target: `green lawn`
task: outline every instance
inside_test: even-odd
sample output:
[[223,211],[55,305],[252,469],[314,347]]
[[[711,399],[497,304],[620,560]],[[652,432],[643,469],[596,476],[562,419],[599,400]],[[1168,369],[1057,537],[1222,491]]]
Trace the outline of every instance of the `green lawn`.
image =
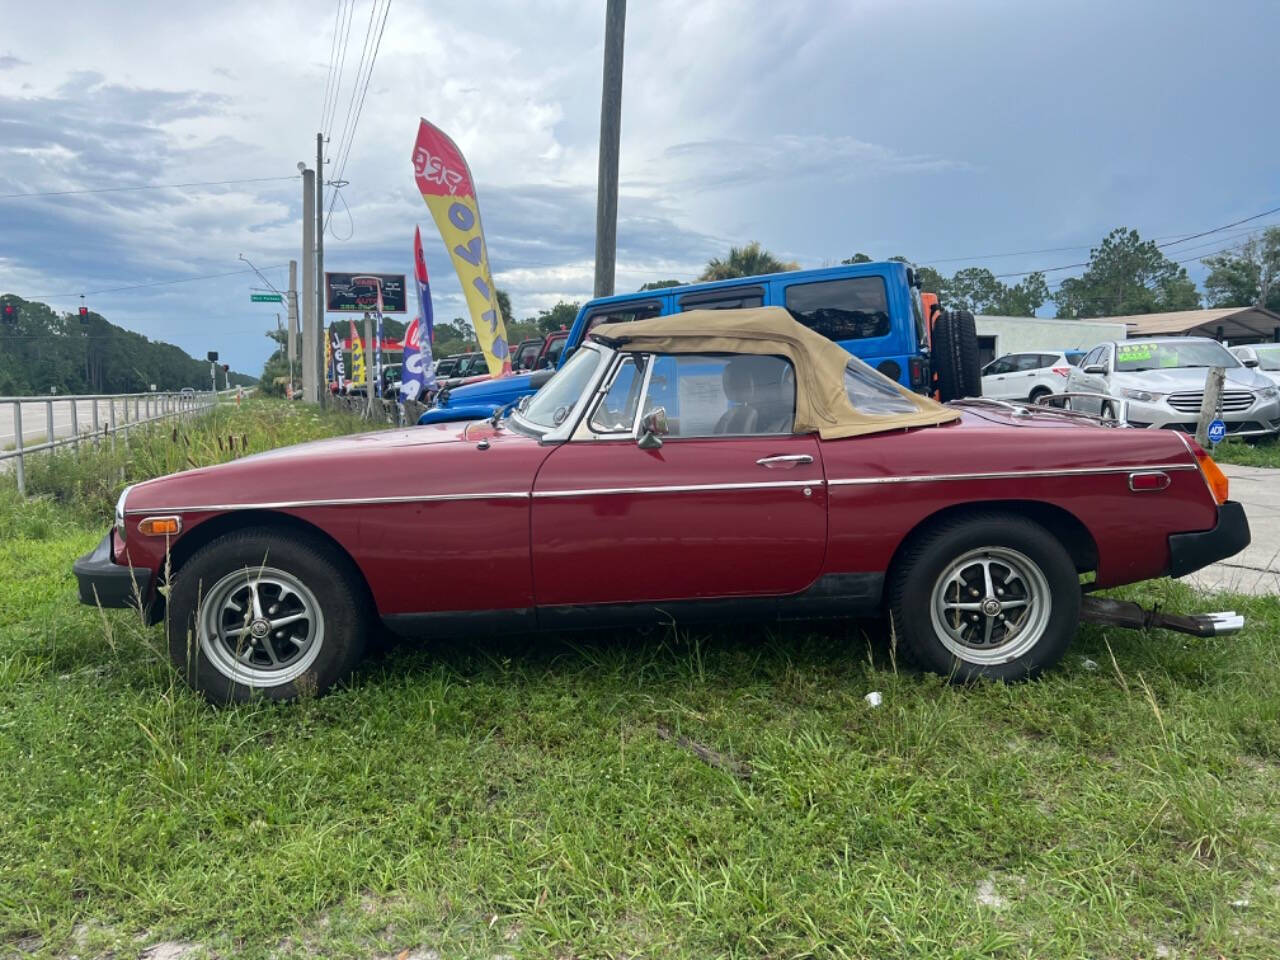
[[[1062,667],[1036,683],[958,687],[896,668],[875,625],[576,635],[397,647],[368,663],[344,690],[291,705],[213,709],[188,691],[168,667],[159,633],[126,614],[77,607],[69,562],[99,538],[107,518],[75,514],[52,499],[19,505],[10,497],[0,511],[0,871],[0,957],[31,948],[36,956],[135,956],[159,940],[189,940],[220,956],[377,957],[431,949],[446,957],[1156,957],[1275,957],[1280,936],[1280,658],[1278,598],[1198,598],[1165,580],[1129,592],[1173,609],[1236,607],[1251,623],[1239,637],[1213,640],[1084,628]],[[879,709],[862,700],[870,690],[884,694]]]
[[1280,468],[1280,438],[1273,437],[1250,443],[1240,440],[1230,439],[1218,445],[1212,452],[1213,457],[1219,462],[1270,468]]

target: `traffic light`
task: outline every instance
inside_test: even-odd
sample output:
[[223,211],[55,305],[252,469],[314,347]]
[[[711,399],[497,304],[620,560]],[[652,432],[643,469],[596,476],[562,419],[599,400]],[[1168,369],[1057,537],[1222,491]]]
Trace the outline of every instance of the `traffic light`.
[[3,306],[3,319],[6,324],[11,325],[16,325],[18,317],[18,313],[16,305],[8,303]]
[[87,306],[81,305],[79,308],[79,316],[81,324],[87,324],[89,319],[89,312]]

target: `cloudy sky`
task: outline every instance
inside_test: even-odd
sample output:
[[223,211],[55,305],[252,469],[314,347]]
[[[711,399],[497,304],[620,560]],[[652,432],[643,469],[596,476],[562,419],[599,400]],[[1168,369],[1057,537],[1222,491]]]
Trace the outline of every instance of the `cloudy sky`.
[[[1276,0],[1035,0],[631,0],[628,11],[623,105],[618,290],[663,278],[692,279],[708,258],[751,239],[807,267],[832,263],[859,250],[881,257],[900,253],[948,272],[970,264],[1008,272],[1073,263],[1115,225],[1137,227],[1145,237],[1178,237],[1280,206],[1280,143],[1272,66],[1280,15]],[[249,304],[256,277],[238,272],[242,252],[283,287],[287,260],[301,256],[299,159],[314,165],[316,131],[330,133],[333,178],[361,52],[375,0],[106,2],[0,0],[0,195],[271,177],[293,178],[227,186],[0,199],[0,289],[73,311],[80,296],[110,320],[197,353],[216,348],[237,368],[255,374],[272,347],[262,330],[275,324],[274,306]],[[463,314],[461,291],[413,181],[410,157],[419,115],[446,129],[464,150],[476,178],[497,283],[510,291],[518,317],[590,293],[604,0],[393,0],[343,177],[348,180],[326,236],[326,266],[335,270],[409,272],[414,224],[422,224],[438,318]],[[350,40],[332,122],[323,118],[335,29]],[[1181,259],[1211,253],[1241,235],[1232,231],[1169,249]]]

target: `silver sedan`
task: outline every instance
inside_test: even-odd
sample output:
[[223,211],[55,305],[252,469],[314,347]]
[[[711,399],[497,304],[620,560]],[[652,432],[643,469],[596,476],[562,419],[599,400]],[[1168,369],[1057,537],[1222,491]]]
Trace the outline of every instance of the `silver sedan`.
[[1121,401],[1127,401],[1127,420],[1134,427],[1172,428],[1194,433],[1200,412],[1208,368],[1221,366],[1227,370],[1219,414],[1231,436],[1266,436],[1280,432],[1280,387],[1256,370],[1245,366],[1218,342],[1207,338],[1173,337],[1106,342],[1092,349],[1068,375],[1067,391],[1100,394],[1113,399],[1083,397],[1072,399],[1072,407],[1089,412],[1115,416],[1120,412]]

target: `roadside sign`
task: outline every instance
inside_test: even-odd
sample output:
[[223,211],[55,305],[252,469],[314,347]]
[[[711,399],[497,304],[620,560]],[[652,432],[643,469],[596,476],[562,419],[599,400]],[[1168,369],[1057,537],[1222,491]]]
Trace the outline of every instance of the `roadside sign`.
[[271,293],[251,293],[251,302],[274,303],[283,303],[283,295]]
[[1208,439],[1211,444],[1215,445],[1223,441],[1226,435],[1226,425],[1222,419],[1215,419],[1210,424],[1208,428],[1207,435]]
[[349,273],[326,272],[326,312],[372,312],[377,306],[378,287],[368,283],[357,283],[358,278],[377,277],[380,281],[384,314],[401,314],[407,312],[405,274]]

